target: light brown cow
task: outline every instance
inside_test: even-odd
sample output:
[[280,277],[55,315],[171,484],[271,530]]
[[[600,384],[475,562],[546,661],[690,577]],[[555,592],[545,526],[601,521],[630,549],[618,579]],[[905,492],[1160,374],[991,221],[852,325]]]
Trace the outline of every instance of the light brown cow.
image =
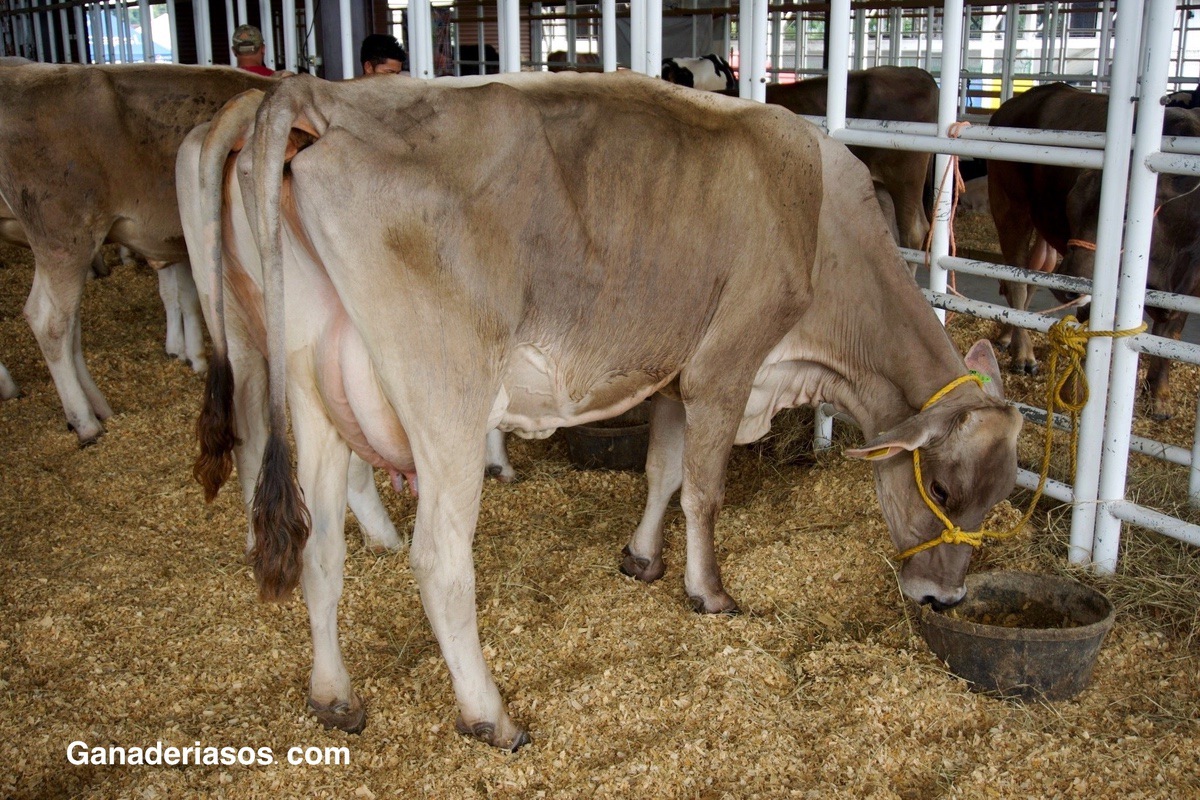
[[[991,209],[1006,263],[1079,277],[1093,278],[1095,241],[1099,215],[1101,171],[995,160],[989,162],[989,192]],[[1148,288],[1200,296],[1200,194],[1195,177],[1163,175],[1158,182],[1147,281]],[[1106,128],[1109,96],[1083,91],[1060,82],[1034,88],[1005,102],[992,116],[991,126],[1103,132]],[[1149,415],[1157,419],[1169,418],[1169,360],[1149,356],[1146,392],[1150,401]],[[1200,136],[1200,110],[1169,106],[1165,111],[1163,133],[1167,136]],[[1013,371],[1035,372],[1037,364],[1028,331],[1014,327],[1010,347]],[[1148,308],[1155,335],[1179,339],[1186,321],[1186,313]],[[1026,309],[1031,292],[1025,284],[1002,283],[1004,292],[1013,308]],[[1057,265],[1057,253],[1065,254],[1061,266]]]
[[[268,426],[254,508],[256,576],[264,599],[283,596],[302,580],[315,638],[310,702],[326,724],[357,729],[364,717],[336,643],[336,607],[341,585],[346,458],[361,448],[403,474],[418,472],[421,490],[410,557],[428,618],[446,659],[460,708],[459,730],[502,748],[517,748],[529,737],[509,716],[485,664],[477,628],[471,546],[480,501],[485,432],[493,425],[531,435],[617,414],[657,393],[648,469],[653,504],[681,486],[688,541],[684,584],[697,609],[715,614],[737,609],[721,582],[712,542],[731,445],[763,436],[778,409],[827,400],[855,417],[870,441],[849,454],[874,461],[879,499],[897,548],[940,538],[942,526],[918,495],[910,453],[920,447],[927,490],[958,524],[972,528],[1014,485],[1020,415],[967,379],[967,369],[898,256],[862,165],[842,146],[783,109],[691,91],[635,75],[524,75],[425,82],[387,78],[337,84],[299,77],[269,91],[254,119],[241,100],[186,142],[179,159],[180,204],[199,273],[238,299],[258,290],[245,256],[262,251],[266,329],[253,335],[235,313],[223,326],[216,319],[197,473],[212,492],[228,475],[239,355],[256,334],[268,343],[269,421],[257,410],[243,422]],[[903,592],[921,602],[960,600],[971,548],[950,543],[915,554],[900,571]],[[625,566],[646,581],[661,575],[661,516],[651,507],[629,541]],[[367,217],[342,199],[365,188],[384,201]],[[300,484],[290,473],[284,406],[290,405]],[[479,130],[489,130],[490,148],[477,148]],[[923,408],[942,387],[953,387],[942,400]],[[225,165],[247,136],[233,170]],[[232,277],[221,280],[227,254]]]
[[[85,446],[103,434],[102,421],[113,412],[88,372],[82,352],[79,309],[83,289],[94,254],[105,241],[118,242],[154,261],[173,264],[187,260],[174,187],[174,162],[179,144],[190,129],[210,118],[227,100],[245,89],[268,86],[274,81],[240,70],[169,65],[59,66],[37,64],[0,69],[0,237],[28,245],[34,252],[35,274],[25,313],[46,359],[71,428]],[[200,310],[186,265],[176,273],[184,299],[198,320]],[[184,348],[195,366],[203,366],[202,336],[197,328]]]

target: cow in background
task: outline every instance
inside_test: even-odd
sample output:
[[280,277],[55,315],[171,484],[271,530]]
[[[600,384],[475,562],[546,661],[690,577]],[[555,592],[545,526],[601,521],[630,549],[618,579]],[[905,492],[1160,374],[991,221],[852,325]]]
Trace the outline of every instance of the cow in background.
[[[212,117],[228,99],[247,89],[268,86],[273,80],[236,69],[163,65],[58,66],[37,64],[0,68],[0,219],[0,235],[31,247],[36,267],[25,313],[45,357],[70,426],[83,446],[95,442],[112,410],[87,370],[82,349],[79,310],[85,281],[98,248],[107,241],[122,244],[153,261],[174,265],[187,259],[174,188],[174,165],[177,148],[190,129]],[[198,303],[187,267],[175,270],[177,292],[198,314]],[[203,342],[198,330],[184,346],[194,367],[203,368]]]
[[[994,160],[989,162],[989,189],[992,212],[1006,263],[1047,271],[1055,269],[1058,252],[1063,255],[1059,273],[1092,279],[1102,171]],[[1200,179],[1194,177],[1161,175],[1158,182],[1147,282],[1148,288],[1195,296],[1200,294],[1200,193],[1196,192]],[[992,126],[1103,132],[1107,126],[1108,96],[1083,91],[1060,82],[1036,87],[1005,102],[992,116]],[[1169,417],[1168,360],[1149,356],[1146,390],[1150,403],[1150,416],[1158,420]],[[1168,106],[1164,118],[1164,136],[1200,136],[1200,111]],[[1027,330],[1016,328],[1011,338],[1012,370],[1034,373],[1037,364]],[[1148,308],[1153,334],[1178,339],[1186,321],[1186,313]],[[1026,309],[1030,292],[1026,284],[1001,284],[1013,308]]]
[[[943,526],[917,492],[911,451],[924,451],[926,490],[960,526],[973,527],[1014,485],[1020,416],[997,396],[999,375],[977,384],[902,263],[873,196],[868,174],[844,147],[782,109],[689,91],[640,76],[521,73],[492,80],[322,82],[302,76],[278,83],[253,115],[254,131],[221,137],[225,114],[209,129],[195,167],[181,153],[179,191],[199,194],[202,213],[188,228],[194,251],[220,275],[223,239],[262,256],[269,406],[259,488],[254,499],[256,574],[263,599],[283,597],[301,580],[306,598],[317,598],[311,702],[334,724],[361,724],[360,706],[339,653],[334,625],[342,572],[344,471],[351,438],[360,437],[402,473],[419,472],[421,489],[410,557],[424,606],[449,668],[460,710],[457,730],[507,750],[522,746],[529,735],[510,718],[483,657],[477,622],[471,546],[479,510],[486,430],[495,425],[529,435],[616,415],[657,393],[647,468],[652,498],[681,490],[688,531],[685,589],[699,611],[722,614],[738,608],[722,585],[713,539],[731,445],[760,438],[782,407],[829,401],[856,417],[869,441],[851,454],[874,462],[881,505],[898,548],[939,539]],[[971,548],[949,543],[914,555],[899,572],[903,592],[918,601],[952,603],[962,598]],[[214,355],[200,432],[203,442],[232,446],[228,412],[235,387],[222,333],[214,320]],[[648,507],[645,525],[630,539],[623,567],[647,582],[661,575],[661,527]],[[337,200],[368,178],[389,189],[372,215]],[[300,485],[291,471],[285,419],[290,406]],[[476,148],[472,132],[491,131],[490,148]],[[632,146],[640,164],[667,165],[666,169],[629,169]],[[241,191],[226,190],[222,176],[236,173]],[[316,349],[288,357],[305,336]],[[226,167],[239,139],[249,142]]]
[[600,56],[594,53],[577,53],[573,64],[569,59],[567,51],[552,51],[547,57],[547,71],[556,73],[565,71],[582,72],[603,72]]
[[662,63],[661,77],[670,82],[704,91],[737,92],[737,81],[731,68],[726,60],[714,54],[710,54],[699,58],[664,58]]
[[[851,146],[850,151],[866,165],[871,175],[877,200],[884,212],[894,239],[902,246],[919,249],[924,246],[929,230],[929,220],[924,195],[929,173],[930,155],[926,153],[888,149]],[[935,123],[937,119],[938,87],[931,75],[920,68],[883,66],[849,73],[847,91],[847,116],[853,118]],[[765,102],[785,107],[798,115],[825,116],[827,105],[827,78],[815,78],[790,84],[767,84]],[[736,96],[736,88],[730,86],[724,93]]]

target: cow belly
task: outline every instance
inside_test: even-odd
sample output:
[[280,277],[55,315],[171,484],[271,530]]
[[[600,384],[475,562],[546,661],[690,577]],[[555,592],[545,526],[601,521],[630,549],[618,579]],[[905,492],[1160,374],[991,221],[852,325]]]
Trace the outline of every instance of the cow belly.
[[360,458],[376,467],[386,469],[392,477],[393,484],[399,490],[399,476],[403,475],[412,483],[415,467],[410,444],[403,426],[383,393],[361,337],[343,312],[333,319],[318,347],[316,367],[320,394],[329,416],[340,435]]
[[514,349],[510,356],[490,422],[503,430],[528,438],[545,438],[557,429],[613,417],[633,407],[673,379],[676,372],[639,370],[596,370],[595,376],[586,376],[580,364],[562,364],[547,351],[533,344],[523,344]]

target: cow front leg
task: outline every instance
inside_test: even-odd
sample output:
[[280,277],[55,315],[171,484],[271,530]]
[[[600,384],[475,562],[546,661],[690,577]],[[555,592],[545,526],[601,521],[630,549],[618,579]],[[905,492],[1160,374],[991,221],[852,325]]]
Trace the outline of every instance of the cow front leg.
[[506,448],[504,432],[497,429],[491,429],[487,435],[487,441],[486,474],[503,483],[510,483],[516,480],[516,473],[509,460]]
[[32,288],[24,309],[24,314],[38,342],[59,395],[69,427],[78,437],[81,446],[92,445],[103,433],[102,420],[112,415],[111,408],[92,380],[84,362],[81,345],[79,308],[92,251],[76,255],[63,253],[50,255],[35,250],[35,270]]
[[337,608],[342,593],[345,552],[344,520],[347,502],[346,477],[349,464],[349,451],[320,411],[312,403],[292,402],[293,426],[297,447],[297,474],[311,518],[311,531],[304,548],[301,583],[309,615],[313,646],[313,658],[308,705],[326,729],[335,728],[352,733],[361,732],[366,722],[365,706],[353,690],[349,674],[344,664],[338,639]]
[[651,582],[661,577],[665,569],[662,553],[664,519],[668,504],[683,482],[683,452],[685,421],[684,405],[676,400],[658,393],[651,402],[649,443],[646,462],[647,500],[641,520],[624,549],[620,572],[646,582]]
[[471,441],[449,435],[434,447],[414,439],[414,451],[422,481],[409,561],[418,582],[422,603],[451,675],[460,715],[455,726],[459,732],[510,752],[529,742],[528,734],[511,720],[485,661],[478,633],[472,543],[481,498],[484,461],[480,440],[485,432],[481,428]]
[[709,614],[738,613],[738,605],[723,587],[714,546],[715,523],[723,502],[726,466],[744,401],[734,409],[724,397],[719,404],[696,403],[686,407],[687,420],[683,452],[683,475],[681,505],[685,515],[687,532],[687,564],[685,574],[685,589],[696,611]]
[[[1147,356],[1147,375],[1144,390],[1150,405],[1149,416],[1156,421],[1165,421],[1170,419],[1172,415],[1170,398],[1169,383],[1170,360],[1155,356]],[[1172,313],[1164,320],[1155,320],[1152,330],[1152,334],[1179,341],[1187,318],[1185,314]]]
[[4,400],[13,399],[19,396],[20,392],[19,388],[4,365],[0,362],[0,400]]
[[352,453],[350,457],[347,476],[348,502],[359,523],[366,547],[373,552],[380,553],[397,551],[406,544],[397,531],[380,498],[374,478],[374,471],[370,464]]

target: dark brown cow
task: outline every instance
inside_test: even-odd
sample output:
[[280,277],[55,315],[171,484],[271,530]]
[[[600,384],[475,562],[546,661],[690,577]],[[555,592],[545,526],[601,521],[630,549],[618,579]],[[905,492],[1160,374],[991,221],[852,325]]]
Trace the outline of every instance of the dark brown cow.
[[[1062,274],[1092,278],[1094,266],[1094,250],[1100,198],[1101,171],[1004,161],[989,162],[989,190],[991,209],[1007,264],[1054,270],[1055,253],[1044,250],[1045,245],[1065,255],[1058,269]],[[1198,295],[1200,277],[1200,192],[1194,192],[1200,179],[1184,176],[1163,176],[1159,179],[1147,287],[1182,294]],[[1085,92],[1059,82],[1037,87],[1007,101],[992,115],[991,126],[1102,132],[1106,130],[1108,95]],[[1161,419],[1169,416],[1168,361],[1150,357],[1147,384],[1151,416]],[[1165,112],[1164,134],[1170,136],[1200,136],[1200,111],[1169,107]],[[1035,372],[1037,366],[1027,331],[1014,329],[1010,346],[1013,371]],[[1184,313],[1148,308],[1155,334],[1179,339],[1186,319]],[[1011,306],[1022,309],[1027,306],[1029,292],[1025,284],[1002,284]]]
[[101,421],[113,413],[86,368],[81,345],[79,308],[84,285],[96,250],[105,242],[118,242],[154,261],[173,263],[187,261],[174,184],[174,163],[179,144],[194,126],[211,118],[229,98],[249,88],[269,86],[275,81],[232,68],[205,68],[170,65],[130,65],[93,67],[34,64],[0,69],[0,237],[28,245],[34,252],[36,274],[24,311],[46,359],[70,425],[83,445],[93,442],[104,431]]
[[[517,748],[528,736],[509,716],[484,660],[478,633],[471,548],[481,497],[485,432],[493,425],[529,435],[616,415],[656,393],[647,468],[651,502],[627,547],[624,568],[646,582],[662,575],[662,513],[677,488],[687,522],[686,591],[698,609],[712,614],[737,610],[721,581],[713,540],[731,445],[760,438],[782,407],[828,401],[853,415],[871,441],[849,454],[873,461],[880,504],[897,547],[953,540],[917,491],[912,451],[921,450],[924,489],[959,525],[974,526],[1014,485],[1020,415],[999,397],[999,377],[978,386],[906,269],[888,234],[866,171],[844,147],[783,109],[684,89],[642,76],[522,73],[493,80],[389,78],[333,83],[299,77],[278,83],[261,102],[247,94],[189,137],[179,156],[180,206],[202,284],[229,288],[229,326],[213,319],[213,352],[197,473],[212,492],[229,473],[229,449],[261,442],[262,470],[253,507],[256,573],[264,598],[279,597],[302,580],[315,638],[310,702],[328,724],[355,729],[363,717],[336,639],[348,453],[421,477],[410,562],[459,700],[459,729],[502,748]],[[951,542],[916,554],[899,570],[903,592],[915,600],[952,603],[962,598],[971,548]],[[237,413],[239,382],[269,375],[269,419],[255,399],[236,440],[228,424]],[[246,303],[261,286],[265,320],[261,337],[245,326]],[[377,212],[367,215],[343,199],[367,184],[379,189]],[[285,406],[290,406],[301,492],[291,472]],[[995,373],[989,345],[982,343],[970,358]],[[489,148],[476,146],[480,130],[489,131]]]
[[[933,123],[937,121],[938,87],[931,75],[920,68],[883,66],[849,73],[847,92],[847,116],[853,118]],[[852,146],[849,150],[867,165],[874,182],[888,194],[894,207],[897,239],[902,246],[919,249],[923,247],[930,226],[923,196],[929,168],[930,155],[926,153]],[[827,81],[824,77],[792,83],[767,85],[766,102],[787,108],[795,113],[822,116],[826,114]]]

